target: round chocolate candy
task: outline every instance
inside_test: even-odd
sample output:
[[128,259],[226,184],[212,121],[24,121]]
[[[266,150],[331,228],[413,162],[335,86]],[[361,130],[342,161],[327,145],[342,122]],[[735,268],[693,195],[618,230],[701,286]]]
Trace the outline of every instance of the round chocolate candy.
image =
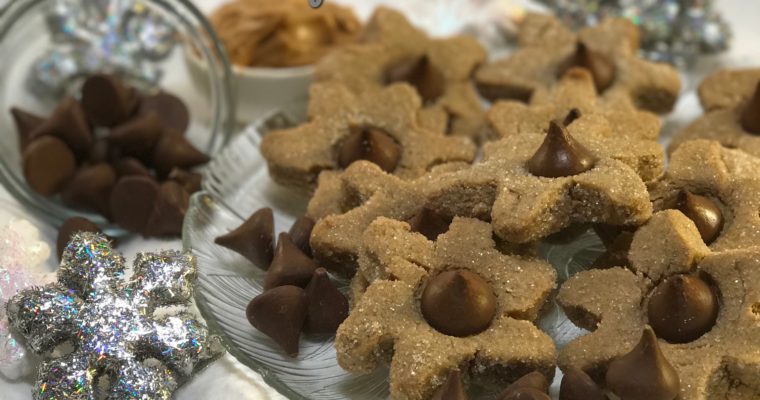
[[430,325],[440,332],[451,336],[464,337],[482,332],[490,326],[496,312],[497,302],[492,287],[481,276],[466,270],[452,270],[443,272],[429,280],[422,294],[421,301],[421,310],[425,318]]

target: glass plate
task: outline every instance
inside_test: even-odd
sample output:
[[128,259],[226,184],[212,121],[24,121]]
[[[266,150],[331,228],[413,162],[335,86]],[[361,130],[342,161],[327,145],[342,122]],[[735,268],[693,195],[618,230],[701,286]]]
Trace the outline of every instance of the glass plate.
[[[212,329],[223,337],[230,352],[243,363],[260,373],[268,384],[290,399],[326,399],[379,400],[388,398],[387,368],[362,376],[349,374],[339,367],[335,358],[334,337],[302,337],[299,357],[295,360],[286,356],[273,341],[253,328],[247,321],[244,310],[251,299],[262,292],[264,273],[241,256],[214,243],[214,238],[239,226],[251,213],[262,207],[273,208],[277,232],[288,230],[295,218],[304,213],[308,199],[275,184],[269,177],[266,165],[258,150],[261,135],[270,129],[288,126],[294,121],[303,120],[304,116],[286,112],[273,114],[250,127],[234,140],[210,165],[204,181],[204,190],[193,196],[185,221],[183,240],[185,248],[193,251],[197,257],[199,276],[196,297],[198,307]],[[559,245],[542,245],[539,252],[557,268],[560,283],[570,275],[590,264],[604,249],[596,235],[586,232],[570,243]],[[572,324],[552,299],[537,324],[561,347],[585,332]],[[486,398],[494,389],[471,387],[472,399]],[[561,374],[558,369],[551,391],[556,399]],[[347,282],[340,282],[344,291]]]

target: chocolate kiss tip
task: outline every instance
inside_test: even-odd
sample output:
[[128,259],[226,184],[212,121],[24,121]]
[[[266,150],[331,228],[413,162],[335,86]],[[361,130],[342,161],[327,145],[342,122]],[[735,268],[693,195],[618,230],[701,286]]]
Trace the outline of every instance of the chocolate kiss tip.
[[720,234],[724,225],[724,219],[722,211],[715,201],[708,197],[699,195],[684,191],[679,209],[690,219],[694,222],[705,244],[711,244]]
[[263,270],[267,270],[269,267],[274,255],[274,221],[272,209],[267,207],[260,209],[255,212],[245,221],[238,227],[232,231],[215,239],[215,243],[225,247],[238,253],[246,258]]
[[297,357],[299,350],[299,341],[301,332],[307,313],[307,303],[302,288],[294,286],[280,286],[264,292],[253,299],[246,308],[246,317],[251,325],[272,339],[291,357]]
[[15,107],[12,107],[10,111],[16,127],[19,139],[20,148],[23,150],[31,139],[31,133],[40,126],[44,122],[44,118]]
[[576,120],[581,117],[582,114],[581,114],[580,110],[576,108],[572,108],[567,114],[564,119],[562,124],[566,127],[568,126]]
[[615,65],[606,55],[590,50],[582,41],[578,41],[576,49],[577,65],[586,68],[591,72],[597,92],[601,93],[610,87],[615,78]]
[[740,122],[744,130],[753,134],[760,134],[760,81],[758,81],[755,91],[743,111],[740,118]]
[[630,400],[674,400],[680,391],[680,382],[677,372],[665,357],[659,347],[658,340],[654,332],[650,327],[646,327],[638,344],[628,353],[617,358],[610,363],[606,375],[607,386],[614,394],[623,399]]
[[438,387],[431,398],[431,400],[467,400],[469,399],[465,391],[460,372],[457,370],[451,370],[448,375],[447,378],[442,385]]
[[302,287],[306,287],[311,279],[318,266],[315,261],[304,254],[293,242],[288,233],[281,233],[278,238],[278,242],[273,259],[264,280],[264,289],[267,290],[278,286],[291,285]]
[[564,372],[560,387],[559,400],[607,400],[605,393],[582,369],[571,367]]
[[554,119],[550,124],[548,132],[540,147],[527,163],[528,171],[534,175],[539,176],[553,178],[576,175],[589,170],[594,166],[596,159],[590,151],[571,137],[560,121]]
[[657,336],[671,343],[687,343],[697,339],[712,329],[719,313],[719,302],[712,288],[703,280],[696,276],[684,275],[677,275],[669,278],[656,287],[651,296],[648,305],[648,315],[649,323]]

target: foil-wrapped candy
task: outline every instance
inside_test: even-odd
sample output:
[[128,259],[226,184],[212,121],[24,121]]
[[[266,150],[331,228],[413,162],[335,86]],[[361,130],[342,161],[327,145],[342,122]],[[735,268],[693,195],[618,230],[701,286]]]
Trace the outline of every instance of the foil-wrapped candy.
[[132,278],[125,280],[125,263],[123,257],[113,250],[107,238],[101,234],[81,232],[75,235],[64,251],[56,282],[45,286],[28,289],[19,293],[8,302],[7,313],[12,326],[22,335],[35,353],[47,355],[67,343],[73,348],[72,352],[44,361],[39,367],[33,393],[34,399],[95,399],[104,379],[109,381],[106,399],[170,399],[173,392],[194,373],[223,354],[220,338],[210,334],[205,326],[186,312],[173,315],[157,315],[156,311],[168,306],[187,306],[191,300],[196,273],[194,256],[175,251],[139,254],[135,260]]

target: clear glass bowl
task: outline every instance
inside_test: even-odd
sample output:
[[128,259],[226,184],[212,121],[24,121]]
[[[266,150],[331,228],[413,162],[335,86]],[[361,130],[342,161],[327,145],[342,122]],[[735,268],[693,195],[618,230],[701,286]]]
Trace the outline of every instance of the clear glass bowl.
[[[43,97],[33,95],[29,88],[28,79],[30,69],[43,53],[69,45],[55,38],[47,28],[46,15],[54,0],[12,0],[0,8],[0,103],[0,181],[24,206],[28,207],[52,224],[57,226],[70,216],[81,215],[92,220],[111,235],[123,234],[122,230],[98,214],[79,211],[66,207],[56,197],[48,198],[40,195],[30,189],[23,176],[16,129],[9,111],[13,106],[44,116],[50,113],[58,100],[57,96]],[[150,10],[161,17],[177,34],[177,43],[167,57],[147,60],[148,64],[162,69],[163,73],[157,85],[129,76],[124,76],[130,83],[143,88],[154,86],[162,88],[181,98],[188,105],[191,115],[191,122],[186,135],[195,146],[210,154],[216,152],[227,142],[235,121],[233,100],[230,82],[230,67],[224,51],[213,30],[201,12],[189,0],[127,0]],[[193,48],[209,67],[203,76],[195,75],[192,80],[183,56],[185,48]],[[125,4],[121,0],[65,0],[69,2],[76,1],[88,7],[96,7],[109,2]],[[68,81],[64,92],[76,93],[81,83],[81,79]],[[150,31],[141,27],[136,43],[149,39]],[[109,56],[118,57],[118,53]]]
[[[212,161],[206,172],[203,190],[193,196],[185,221],[183,236],[184,249],[193,251],[197,258],[199,276],[196,294],[196,303],[210,327],[223,337],[230,353],[243,363],[261,374],[266,382],[286,397],[301,400],[329,399],[384,400],[388,398],[387,369],[381,369],[369,375],[353,375],[340,369],[335,357],[334,337],[304,337],[301,341],[300,356],[296,359],[287,358],[272,340],[252,327],[246,319],[245,308],[251,299],[261,293],[265,273],[238,254],[215,244],[214,239],[238,226],[253,212],[262,207],[272,207],[277,231],[286,231],[298,215],[304,214],[308,199],[275,184],[269,177],[265,162],[258,151],[261,134],[270,128],[287,126],[289,122],[303,117],[276,113],[246,130]],[[542,246],[539,252],[557,268],[560,284],[569,276],[591,264],[604,250],[597,236],[588,232],[567,244]],[[561,347],[584,332],[569,321],[557,305],[551,301],[537,324]],[[494,388],[472,387],[472,400],[494,398]],[[552,388],[553,398],[557,398],[561,374],[558,369]],[[340,282],[344,291],[348,282]]]

